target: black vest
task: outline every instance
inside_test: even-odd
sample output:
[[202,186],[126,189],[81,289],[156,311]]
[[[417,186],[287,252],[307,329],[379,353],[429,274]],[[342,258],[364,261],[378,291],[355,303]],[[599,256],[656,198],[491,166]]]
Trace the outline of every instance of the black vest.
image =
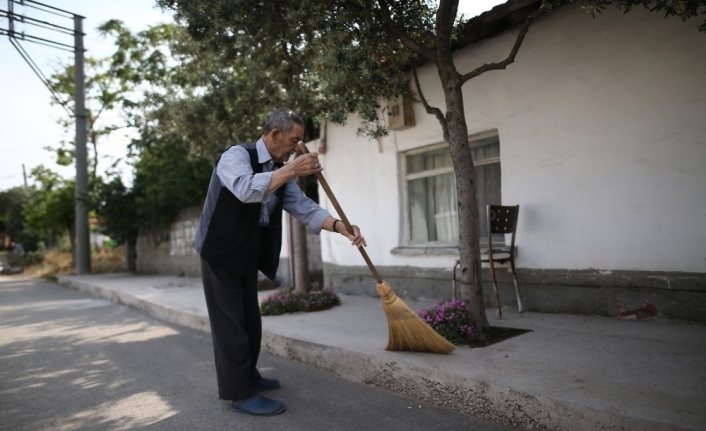
[[[269,216],[269,226],[259,226],[261,203],[243,203],[225,187],[221,187],[200,253],[201,257],[210,264],[220,267],[232,275],[240,276],[258,268],[269,279],[274,280],[279,265],[282,237],[282,215],[284,192],[284,185],[274,192],[278,198],[275,209]],[[264,170],[259,162],[255,143],[242,145],[248,152],[254,173],[260,173]],[[216,191],[209,189],[209,194]]]

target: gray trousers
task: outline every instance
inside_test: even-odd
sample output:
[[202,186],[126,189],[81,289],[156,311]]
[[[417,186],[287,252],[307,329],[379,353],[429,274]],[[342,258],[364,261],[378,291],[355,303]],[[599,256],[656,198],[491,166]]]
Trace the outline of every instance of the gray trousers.
[[259,355],[262,335],[262,325],[257,293],[257,267],[244,276],[235,277],[224,270],[201,260],[203,286],[210,322],[214,349],[219,397],[226,400],[241,400],[254,397],[258,393],[254,384],[262,378],[256,367]]

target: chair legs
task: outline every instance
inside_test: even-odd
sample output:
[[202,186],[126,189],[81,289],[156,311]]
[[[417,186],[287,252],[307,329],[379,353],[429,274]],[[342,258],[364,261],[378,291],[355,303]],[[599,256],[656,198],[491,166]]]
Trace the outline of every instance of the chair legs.
[[494,265],[492,258],[489,263],[490,265],[491,275],[494,293],[496,301],[497,310],[496,311],[496,318],[502,319],[502,313],[500,300],[498,290],[496,277]]
[[521,301],[518,284],[517,279],[515,266],[514,262],[514,258],[510,260],[512,272],[516,296],[518,307],[518,312],[521,313],[524,311],[523,308]]
[[[502,313],[500,300],[498,291],[497,280],[494,266],[494,262],[491,260],[489,263],[493,287],[496,303],[497,310],[496,311],[496,316],[498,319],[502,319]],[[518,312],[522,313],[524,310],[521,300],[514,261],[510,259],[511,269],[518,307]]]

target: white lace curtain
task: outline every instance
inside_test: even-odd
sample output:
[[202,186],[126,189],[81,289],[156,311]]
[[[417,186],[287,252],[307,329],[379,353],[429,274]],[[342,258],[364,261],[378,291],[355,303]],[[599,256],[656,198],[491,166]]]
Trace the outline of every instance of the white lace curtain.
[[[452,171],[408,181],[411,231],[411,241],[415,243],[434,242],[458,242],[458,218],[455,179]],[[443,169],[453,167],[448,149],[408,157],[408,171],[413,173]]]

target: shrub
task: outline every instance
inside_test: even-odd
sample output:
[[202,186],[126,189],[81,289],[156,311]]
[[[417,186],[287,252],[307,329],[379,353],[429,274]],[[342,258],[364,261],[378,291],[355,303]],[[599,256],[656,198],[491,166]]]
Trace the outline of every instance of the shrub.
[[428,309],[421,309],[418,314],[425,321],[442,336],[455,345],[467,345],[476,338],[473,327],[466,322],[467,308],[466,302],[459,300],[446,301],[440,300]]
[[295,293],[293,287],[281,287],[273,294],[264,299],[260,306],[262,315],[279,315],[289,313],[304,311],[309,312],[327,309],[340,304],[340,300],[336,293],[329,287],[322,289],[315,283],[310,291],[306,293]]
[[36,250],[38,251],[33,251],[27,252],[24,258],[25,265],[29,266],[30,265],[35,265],[43,263],[45,258],[45,251],[41,250]]

